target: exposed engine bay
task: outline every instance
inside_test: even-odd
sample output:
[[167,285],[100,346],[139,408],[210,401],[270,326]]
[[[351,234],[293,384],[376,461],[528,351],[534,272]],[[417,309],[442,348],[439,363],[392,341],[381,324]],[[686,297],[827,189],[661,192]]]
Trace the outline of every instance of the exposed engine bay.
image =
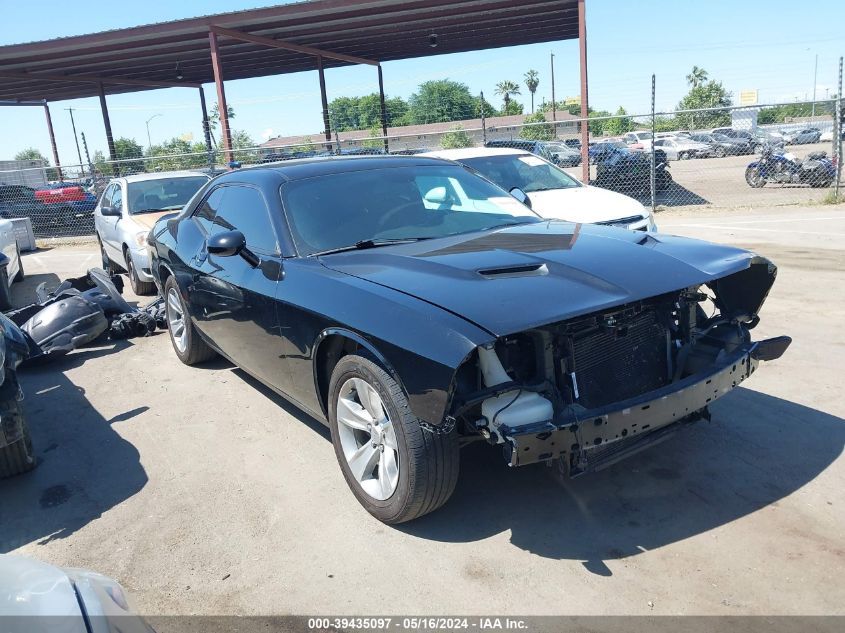
[[708,283],[606,309],[501,338],[486,347],[480,347],[457,373],[452,414],[466,434],[477,433],[492,443],[503,445],[507,462],[513,466],[561,458],[571,476],[605,467],[666,437],[686,423],[709,417],[708,404],[737,386],[755,370],[758,361],[779,358],[792,341],[787,336],[754,343],[750,333],[759,321],[758,313],[774,281],[777,269],[770,261],[756,256],[749,268]]

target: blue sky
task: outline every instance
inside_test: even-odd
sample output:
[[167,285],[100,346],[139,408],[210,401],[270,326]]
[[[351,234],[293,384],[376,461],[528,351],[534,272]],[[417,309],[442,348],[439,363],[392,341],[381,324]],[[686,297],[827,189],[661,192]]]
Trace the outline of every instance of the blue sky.
[[[742,89],[759,89],[762,102],[792,101],[812,95],[814,59],[818,55],[817,99],[835,91],[838,58],[845,53],[845,1],[817,0],[811,5],[783,0],[587,0],[590,105],[597,109],[615,110],[620,104],[630,112],[648,112],[651,74],[657,74],[657,109],[670,110],[686,92],[685,76],[694,64],[704,68],[737,96]],[[534,67],[541,75],[536,100],[550,99],[549,52],[555,52],[555,82],[557,99],[578,94],[578,41],[570,41],[384,63],[385,93],[407,98],[423,80],[448,78],[466,83],[474,93],[483,92],[492,101],[494,85],[503,78],[521,82],[525,71]],[[19,1],[0,0],[3,22],[0,44],[27,42],[275,4],[280,1],[233,0],[113,2],[86,0],[82,3],[52,0]],[[227,82],[227,98],[237,113],[232,127],[245,130],[259,142],[270,135],[317,134],[322,127],[317,72]],[[194,89],[165,89],[107,97],[114,133],[147,144],[146,120],[150,119],[152,143],[190,132],[196,140],[202,138],[198,100]],[[90,150],[105,149],[105,135],[96,98],[50,103],[60,156],[65,165],[78,162],[67,108],[74,107],[77,130],[86,132]],[[1,159],[12,158],[17,151],[33,145],[50,157],[49,140],[41,108],[0,107]],[[378,90],[375,69],[352,67],[326,70],[329,98],[364,94]],[[215,100],[213,83],[204,88],[210,106]],[[520,102],[529,103],[525,86]]]

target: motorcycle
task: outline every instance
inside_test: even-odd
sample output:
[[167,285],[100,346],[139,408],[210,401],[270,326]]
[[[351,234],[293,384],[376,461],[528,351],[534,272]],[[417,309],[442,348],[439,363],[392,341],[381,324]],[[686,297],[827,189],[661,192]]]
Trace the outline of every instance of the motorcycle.
[[746,167],[745,178],[748,185],[753,188],[763,187],[767,183],[798,184],[805,184],[815,187],[828,187],[833,181],[836,173],[834,162],[828,158],[826,152],[812,152],[801,161],[790,153],[775,150],[770,146],[765,146],[762,151],[760,160],[753,162]]

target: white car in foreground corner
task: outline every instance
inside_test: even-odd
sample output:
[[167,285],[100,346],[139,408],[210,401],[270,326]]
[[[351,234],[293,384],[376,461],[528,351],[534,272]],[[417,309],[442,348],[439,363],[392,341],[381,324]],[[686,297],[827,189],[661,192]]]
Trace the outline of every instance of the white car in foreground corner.
[[576,222],[619,226],[633,230],[657,231],[651,210],[633,198],[601,188],[585,185],[565,172],[538,156],[521,150],[498,148],[467,148],[429,152],[425,155],[452,160],[471,168],[486,178],[508,191],[517,188],[527,194],[532,209],[542,217]]
[[7,219],[0,219],[0,310],[6,310],[11,308],[11,285],[15,282],[22,281],[24,277],[24,272],[19,249],[14,231],[13,221]]
[[122,269],[127,272],[134,293],[138,295],[154,294],[156,290],[151,274],[146,239],[149,231],[158,219],[164,215],[180,211],[199,189],[211,179],[208,175],[198,172],[162,172],[127,176],[112,179],[106,188],[94,212],[95,231],[102,255],[104,269],[113,271]]

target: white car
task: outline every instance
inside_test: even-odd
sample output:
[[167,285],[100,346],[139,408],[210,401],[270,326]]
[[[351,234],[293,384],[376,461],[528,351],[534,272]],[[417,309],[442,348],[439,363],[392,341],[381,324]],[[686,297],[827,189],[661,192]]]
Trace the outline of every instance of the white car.
[[652,139],[652,133],[649,131],[636,131],[634,132],[629,132],[623,135],[622,140],[634,149],[651,149]]
[[715,155],[714,149],[710,145],[698,142],[688,138],[676,136],[676,137],[659,138],[654,141],[654,147],[664,151],[668,160],[682,160],[692,158],[711,157]]
[[161,216],[180,211],[199,189],[211,179],[204,173],[187,172],[164,172],[134,175],[112,179],[107,186],[94,212],[95,229],[102,256],[104,269],[110,271],[123,270],[127,272],[133,291],[138,295],[154,294],[156,289],[149,267],[149,257],[146,239],[151,228]]
[[550,219],[559,219],[573,222],[612,225],[639,231],[657,231],[651,210],[632,198],[606,189],[585,185],[549,162],[533,154],[520,150],[500,148],[466,148],[430,152],[425,155],[452,160],[469,167],[507,191],[517,188],[527,195],[532,209],[542,217]]
[[11,285],[24,279],[24,271],[20,255],[20,250],[15,235],[12,221],[8,219],[0,219],[0,310],[6,310],[11,308]]

